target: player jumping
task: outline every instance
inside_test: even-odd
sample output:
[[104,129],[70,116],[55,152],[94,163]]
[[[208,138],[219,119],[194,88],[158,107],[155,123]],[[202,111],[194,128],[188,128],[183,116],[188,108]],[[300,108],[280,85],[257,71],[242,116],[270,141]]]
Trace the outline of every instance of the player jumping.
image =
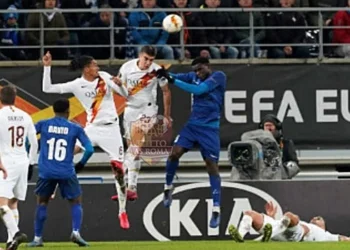
[[[79,232],[81,227],[83,210],[81,203],[81,188],[76,173],[80,171],[94,152],[93,146],[84,131],[84,129],[77,124],[68,121],[70,105],[68,99],[62,99],[55,102],[53,106],[55,117],[50,119],[41,121],[36,124],[37,133],[41,135],[40,140],[40,150],[38,166],[39,172],[39,178],[37,182],[35,192],[37,196],[37,203],[35,219],[35,238],[27,247],[39,247],[43,246],[42,234],[45,221],[47,217],[47,207],[51,196],[58,184],[62,197],[68,200],[71,206],[72,224],[72,229],[71,240],[80,246],[88,246],[88,243],[81,237]],[[81,142],[85,149],[82,159],[74,166],[73,160],[74,156],[74,150],[77,139]]]
[[119,218],[121,228],[126,229],[130,227],[126,210],[126,189],[124,179],[123,161],[124,159],[124,150],[122,138],[120,132],[119,121],[113,95],[113,90],[123,96],[127,96],[127,90],[122,86],[120,86],[111,80],[112,76],[106,72],[100,71],[96,61],[91,57],[85,56],[75,59],[71,62],[71,68],[75,70],[79,69],[83,72],[81,77],[69,82],[60,84],[51,84],[51,63],[52,59],[49,51],[43,58],[44,69],[43,80],[43,91],[46,93],[73,93],[83,106],[87,114],[87,123],[85,129],[86,134],[92,142],[93,146],[98,146],[109,155],[110,161],[115,178],[115,183],[119,199]]
[[[123,136],[127,139],[128,149],[125,154],[124,165],[128,171],[128,184],[127,199],[134,200],[138,198],[137,193],[137,182],[141,164],[140,158],[141,148],[145,141],[145,135],[153,126],[157,121],[158,107],[156,103],[157,91],[157,84],[161,87],[163,93],[164,111],[164,118],[169,122],[168,125],[171,125],[171,119],[170,115],[171,109],[171,95],[166,77],[162,79],[157,78],[157,70],[162,68],[152,61],[156,58],[156,49],[148,45],[141,48],[138,59],[134,59],[122,65],[115,80],[127,86],[129,94],[127,98],[127,105],[124,112],[124,120],[123,120],[125,135]],[[148,122],[148,124],[141,124],[142,120]],[[118,199],[118,195],[111,198],[114,200]],[[144,129],[136,129],[142,126]]]
[[159,78],[166,77],[169,83],[172,83],[185,91],[193,94],[192,112],[189,120],[176,138],[171,152],[166,164],[166,181],[164,193],[164,206],[169,208],[172,202],[173,180],[176,170],[179,164],[179,160],[184,153],[191,149],[198,144],[209,175],[213,201],[213,211],[209,226],[212,228],[218,227],[220,223],[220,207],[221,185],[221,179],[219,173],[218,164],[220,149],[220,137],[219,133],[220,119],[220,115],[223,103],[226,84],[226,75],[221,71],[211,71],[208,58],[200,57],[192,60],[192,66],[193,72],[182,74],[168,74],[165,70],[157,72]]
[[[0,215],[8,231],[9,239],[6,246],[6,250],[16,250],[21,243],[27,239],[27,236],[19,231],[18,224],[19,220],[18,205],[19,200],[24,201],[26,196],[27,188],[28,168],[30,164],[34,164],[38,147],[35,129],[32,119],[28,114],[14,106],[16,95],[15,87],[7,86],[0,89],[0,100],[3,107],[0,109],[0,153],[1,157],[0,162],[0,185]],[[25,143],[27,137],[31,145],[30,149],[29,158],[26,150]]]

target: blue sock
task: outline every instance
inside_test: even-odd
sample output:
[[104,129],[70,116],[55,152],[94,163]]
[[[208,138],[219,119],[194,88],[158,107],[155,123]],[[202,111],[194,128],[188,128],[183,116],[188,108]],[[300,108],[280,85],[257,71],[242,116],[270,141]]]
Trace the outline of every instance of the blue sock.
[[214,207],[220,207],[221,201],[221,180],[220,175],[209,175],[210,182],[212,194],[213,204]]
[[34,228],[35,226],[35,236],[38,237],[42,237],[42,234],[45,221],[47,217],[47,206],[45,205],[37,205],[35,219]]
[[71,206],[72,224],[73,231],[80,231],[81,226],[82,222],[83,210],[81,204],[75,204]]
[[166,185],[172,185],[173,181],[176,171],[177,168],[179,164],[179,161],[171,161],[167,160],[166,167]]

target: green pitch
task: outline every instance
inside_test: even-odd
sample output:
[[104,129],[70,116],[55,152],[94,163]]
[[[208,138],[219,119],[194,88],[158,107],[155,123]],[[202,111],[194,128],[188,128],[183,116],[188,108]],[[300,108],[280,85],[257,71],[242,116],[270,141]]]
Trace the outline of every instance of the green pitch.
[[[239,244],[231,241],[214,241],[177,241],[169,242],[90,242],[90,247],[86,249],[97,250],[190,250],[188,249],[197,250],[280,250],[315,250],[313,249],[322,250],[348,250],[350,246],[350,242],[330,243],[281,243],[271,242],[267,243],[253,242],[248,242]],[[72,243],[63,242],[65,243],[45,243],[44,248],[38,248],[45,250],[59,250],[82,249]],[[29,249],[24,244],[19,247],[19,249]],[[6,246],[2,245],[3,249]]]

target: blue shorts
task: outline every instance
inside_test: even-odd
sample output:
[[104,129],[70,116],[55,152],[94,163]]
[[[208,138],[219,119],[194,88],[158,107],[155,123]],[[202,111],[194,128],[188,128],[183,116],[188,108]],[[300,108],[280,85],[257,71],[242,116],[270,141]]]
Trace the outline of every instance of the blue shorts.
[[62,198],[67,199],[74,199],[78,197],[82,194],[82,192],[78,179],[76,175],[73,176],[67,179],[47,179],[39,178],[36,185],[35,194],[41,197],[50,197],[54,192],[57,185],[58,185],[61,193]]
[[214,128],[201,126],[190,124],[186,124],[175,139],[174,144],[183,148],[189,150],[193,148],[198,145],[203,159],[208,159],[208,158],[217,163],[219,161],[220,151],[220,137],[218,128]]

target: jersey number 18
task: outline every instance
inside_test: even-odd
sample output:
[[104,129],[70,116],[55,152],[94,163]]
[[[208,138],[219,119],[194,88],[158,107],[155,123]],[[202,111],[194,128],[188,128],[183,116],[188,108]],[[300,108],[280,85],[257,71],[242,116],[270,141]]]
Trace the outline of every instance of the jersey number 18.
[[67,142],[65,139],[61,139],[51,138],[51,139],[47,141],[48,145],[48,159],[50,160],[63,161],[66,157],[66,152]]

